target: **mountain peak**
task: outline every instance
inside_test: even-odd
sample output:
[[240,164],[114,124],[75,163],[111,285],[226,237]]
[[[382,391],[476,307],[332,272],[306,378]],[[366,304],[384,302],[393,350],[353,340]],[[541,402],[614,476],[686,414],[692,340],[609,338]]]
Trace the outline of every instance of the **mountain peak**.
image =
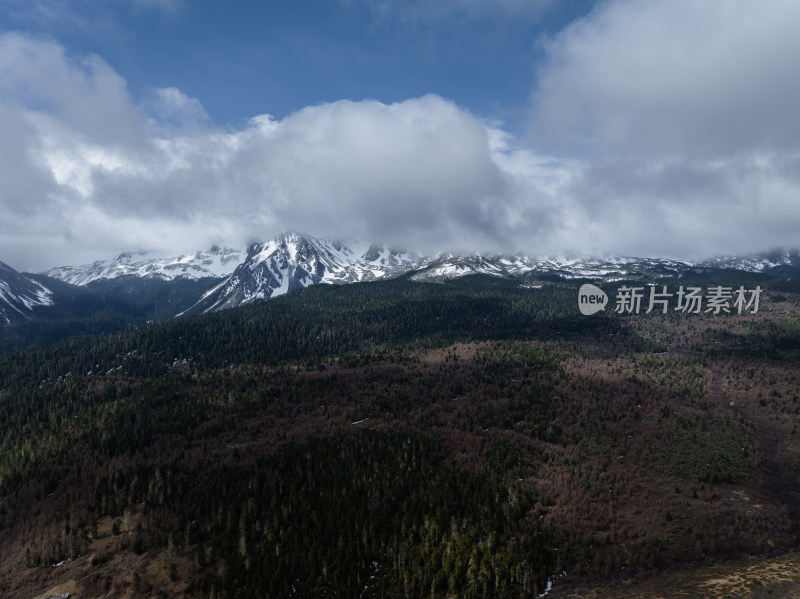
[[238,266],[227,281],[211,290],[190,312],[217,310],[283,294],[295,289],[322,283],[339,284],[374,280],[404,273],[417,267],[420,260],[415,255],[389,250],[380,245],[357,241],[350,242],[316,237],[296,231],[288,231],[277,235],[269,241],[249,245],[245,262]]

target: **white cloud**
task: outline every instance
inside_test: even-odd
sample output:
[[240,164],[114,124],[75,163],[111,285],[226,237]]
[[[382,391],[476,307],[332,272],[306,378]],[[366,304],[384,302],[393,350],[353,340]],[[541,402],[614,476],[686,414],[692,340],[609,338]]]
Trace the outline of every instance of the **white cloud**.
[[583,218],[583,236],[575,235],[576,243],[614,251],[681,255],[758,250],[774,245],[797,245],[800,222],[796,198],[800,196],[800,121],[796,99],[800,93],[800,37],[795,33],[800,19],[800,4],[793,1],[717,0],[713,2],[637,0],[616,0],[598,5],[594,11],[542,44],[546,57],[533,100],[530,136],[537,147],[562,154],[580,157],[582,165],[560,193],[574,203],[573,217]]
[[619,0],[604,4],[545,44],[549,62],[542,72],[535,98],[534,135],[591,153],[646,153],[706,156],[730,155],[759,148],[796,149],[800,136],[796,99],[800,91],[800,37],[796,34],[800,16],[800,4],[792,0],[757,2],[750,0],[692,1]]
[[198,131],[209,126],[212,121],[199,100],[188,96],[175,87],[167,88],[155,88],[150,91],[150,96],[144,103],[143,108],[150,116],[150,123],[154,131],[166,133],[177,131],[188,132]]
[[39,40],[15,33],[0,34],[0,102],[26,108],[29,114],[43,114],[54,118],[85,138],[104,143],[141,141],[143,131],[138,113],[130,102],[125,80],[100,58],[94,55],[71,58],[67,57],[62,46],[53,42]]
[[367,237],[423,245],[434,239],[474,243],[496,243],[501,237],[487,202],[504,199],[506,180],[490,157],[486,130],[474,117],[439,97],[429,96],[388,106],[375,101],[356,102],[344,101],[306,108],[278,122],[263,116],[253,120],[248,128],[235,132],[214,132],[162,140],[146,161],[111,170],[92,165],[93,196],[105,198],[104,210],[126,217],[143,212],[182,220],[202,216],[212,222],[237,222],[240,237],[261,239],[283,228],[298,228],[326,234]]

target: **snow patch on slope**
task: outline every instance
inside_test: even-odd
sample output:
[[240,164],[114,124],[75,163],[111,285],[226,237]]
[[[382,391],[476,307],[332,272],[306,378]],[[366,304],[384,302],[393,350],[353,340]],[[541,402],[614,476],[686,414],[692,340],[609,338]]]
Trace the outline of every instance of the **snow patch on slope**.
[[53,305],[52,291],[37,281],[19,273],[0,261],[0,323],[7,324],[28,316],[35,307]]

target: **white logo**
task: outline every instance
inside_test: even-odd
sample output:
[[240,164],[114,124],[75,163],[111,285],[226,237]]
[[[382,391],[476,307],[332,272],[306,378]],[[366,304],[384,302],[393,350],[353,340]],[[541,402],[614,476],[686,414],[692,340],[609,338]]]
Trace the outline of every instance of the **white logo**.
[[[754,313],[759,311],[762,289],[759,285],[752,289],[746,289],[743,285],[736,289],[719,285],[706,287],[704,294],[702,287],[679,286],[677,293],[668,292],[666,284],[658,287],[654,284],[649,284],[649,295],[646,291],[646,286],[630,287],[624,284],[617,289],[614,312],[622,315],[639,314],[645,308],[644,313],[649,314],[654,311],[664,314],[670,313],[670,309],[685,314],[714,313],[712,315]],[[578,302],[580,313],[588,316],[604,310],[608,302],[608,296],[603,290],[593,284],[585,284],[580,287]],[[669,301],[674,297],[676,301]]]
[[580,312],[584,315],[592,315],[600,311],[603,311],[608,302],[608,296],[603,290],[596,286],[591,284],[583,284],[579,290],[578,304]]

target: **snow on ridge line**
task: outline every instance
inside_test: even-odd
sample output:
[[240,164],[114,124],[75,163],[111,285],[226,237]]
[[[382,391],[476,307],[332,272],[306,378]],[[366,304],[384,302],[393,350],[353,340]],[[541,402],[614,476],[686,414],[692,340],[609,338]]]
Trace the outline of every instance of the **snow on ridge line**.
[[418,273],[412,275],[412,280],[451,279],[473,274],[485,274],[495,276],[512,276],[533,272],[554,273],[566,278],[602,277],[614,272],[628,272],[622,269],[646,268],[658,265],[674,269],[691,264],[672,260],[657,260],[618,256],[604,259],[549,256],[545,258],[533,258],[521,255],[467,256],[458,256],[448,255],[433,261],[428,267],[423,266]]
[[[84,286],[94,281],[106,279],[113,279],[126,276],[150,277],[171,280],[181,277],[193,279],[228,277],[240,263],[246,254],[245,249],[213,248],[207,251],[200,251],[169,258],[150,258],[134,261],[132,253],[123,253],[110,261],[100,260],[88,265],[55,267],[43,274],[74,285]],[[147,253],[139,253],[140,257]]]
[[[566,278],[601,277],[655,267],[668,270],[694,266],[721,266],[734,260],[729,257],[694,262],[618,256],[594,257],[574,254],[533,257],[522,253],[458,255],[446,253],[426,257],[361,240],[348,241],[314,237],[290,230],[264,242],[251,244],[245,249],[233,250],[214,247],[205,252],[196,252],[166,259],[147,259],[141,254],[126,253],[109,262],[101,261],[86,266],[57,268],[45,273],[73,284],[84,285],[99,279],[108,279],[126,275],[172,280],[181,277],[196,279],[211,277],[219,278],[199,301],[213,302],[212,310],[285,294],[291,289],[323,283],[338,284],[376,280],[411,272],[413,280],[424,280],[456,278],[472,274],[511,276],[537,271],[557,274]],[[759,271],[783,264],[793,264],[798,252],[794,251],[781,254],[739,257],[735,266],[743,270]]]

